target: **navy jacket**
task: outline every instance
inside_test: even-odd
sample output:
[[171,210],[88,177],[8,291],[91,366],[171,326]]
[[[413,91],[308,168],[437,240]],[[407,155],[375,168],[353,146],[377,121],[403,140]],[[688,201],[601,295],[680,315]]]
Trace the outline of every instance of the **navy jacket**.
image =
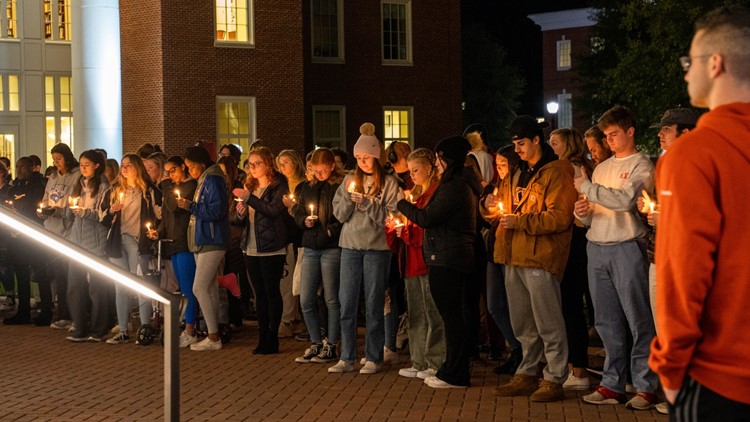
[[[274,172],[271,183],[259,198],[251,194],[244,203],[249,207],[253,207],[255,213],[254,222],[257,250],[262,253],[273,252],[286,247],[288,243],[287,221],[290,217],[282,199],[289,191],[287,180],[281,173]],[[243,252],[247,249],[248,223],[247,214],[240,220],[245,224],[245,228],[241,245]]]

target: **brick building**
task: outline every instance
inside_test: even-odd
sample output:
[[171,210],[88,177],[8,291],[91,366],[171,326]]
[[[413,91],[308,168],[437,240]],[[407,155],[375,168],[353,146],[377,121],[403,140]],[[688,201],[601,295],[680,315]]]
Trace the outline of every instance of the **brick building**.
[[[456,0],[387,0],[360,2],[340,0],[215,0],[208,2],[180,2],[161,0],[120,0],[123,151],[134,151],[142,142],[160,143],[168,154],[180,153],[198,139],[241,145],[245,151],[252,140],[262,138],[276,151],[289,147],[304,152],[316,146],[339,146],[351,151],[361,123],[369,120],[377,126],[376,135],[383,140],[403,140],[417,146],[431,146],[443,137],[461,131],[460,8]],[[72,19],[69,0],[1,0],[0,41],[0,129],[2,154],[20,156],[34,153],[49,161],[48,151],[55,142],[67,142],[77,152],[72,125],[74,111],[65,102],[71,98],[70,43],[75,43],[75,34],[63,31]],[[29,60],[30,52],[49,59]],[[45,98],[55,104],[45,108]]]
[[573,109],[572,98],[580,94],[576,81],[576,65],[575,58],[579,55],[588,51],[591,44],[591,28],[595,23],[591,17],[594,9],[583,8],[536,14],[528,16],[542,29],[543,87],[544,103],[557,102],[559,108],[556,114],[545,113],[545,118],[553,122],[554,127],[575,127],[583,132],[592,124],[590,120],[579,114]]

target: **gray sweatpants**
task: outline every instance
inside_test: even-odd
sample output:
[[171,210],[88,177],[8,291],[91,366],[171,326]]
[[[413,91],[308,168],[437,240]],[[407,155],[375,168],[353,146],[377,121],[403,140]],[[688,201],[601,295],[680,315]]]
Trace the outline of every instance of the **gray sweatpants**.
[[195,254],[196,268],[193,291],[197,299],[207,326],[208,334],[218,333],[218,313],[219,309],[218,286],[218,282],[217,278],[222,268],[222,263],[225,253],[222,249],[217,251],[202,252]]
[[523,359],[515,374],[536,376],[543,353],[548,363],[543,371],[543,379],[562,384],[567,377],[568,347],[566,330],[562,311],[560,285],[553,275],[543,270],[505,265],[505,281],[512,328],[523,349]]

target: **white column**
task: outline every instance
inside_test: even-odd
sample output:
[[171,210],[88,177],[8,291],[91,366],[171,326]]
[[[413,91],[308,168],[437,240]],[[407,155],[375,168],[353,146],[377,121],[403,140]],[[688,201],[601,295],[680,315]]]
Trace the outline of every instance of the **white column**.
[[104,148],[110,157],[119,160],[122,156],[122,104],[119,7],[118,0],[71,0],[72,39],[71,43],[74,123],[74,152],[76,156],[85,150],[95,148]]

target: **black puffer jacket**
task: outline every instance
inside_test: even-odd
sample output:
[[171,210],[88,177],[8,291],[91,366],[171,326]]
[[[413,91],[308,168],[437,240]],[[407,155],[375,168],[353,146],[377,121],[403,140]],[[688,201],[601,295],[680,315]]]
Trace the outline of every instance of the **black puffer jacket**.
[[171,179],[166,179],[160,183],[163,198],[162,219],[158,228],[159,232],[159,237],[163,239],[171,239],[173,243],[164,243],[162,247],[162,252],[165,258],[180,252],[189,252],[187,237],[188,227],[191,215],[190,211],[178,207],[175,189],[179,189],[181,197],[190,199],[194,197],[197,181],[194,179],[185,180],[176,186]]
[[[333,248],[337,248],[342,225],[334,216],[332,202],[340,183],[322,182],[317,181],[313,186],[308,182],[301,183],[297,189],[298,203],[293,207],[296,225],[302,229],[301,247],[317,250]],[[309,204],[315,205],[315,214],[319,217],[312,228],[307,228],[304,223],[309,214]]]
[[398,201],[397,209],[410,220],[424,229],[423,252],[425,262],[427,266],[445,267],[469,274],[473,273],[475,265],[474,244],[476,233],[478,197],[481,192],[481,184],[475,183],[474,176],[465,172],[452,180],[438,186],[428,204],[423,208],[419,208],[405,200]]
[[[288,240],[286,224],[285,220],[290,218],[287,207],[283,204],[283,197],[289,190],[286,178],[280,173],[274,172],[271,183],[259,198],[251,194],[244,203],[255,210],[254,222],[257,249],[259,253],[273,252],[286,247]],[[248,224],[247,213],[241,220],[245,226],[241,247],[244,252],[247,248]]]

